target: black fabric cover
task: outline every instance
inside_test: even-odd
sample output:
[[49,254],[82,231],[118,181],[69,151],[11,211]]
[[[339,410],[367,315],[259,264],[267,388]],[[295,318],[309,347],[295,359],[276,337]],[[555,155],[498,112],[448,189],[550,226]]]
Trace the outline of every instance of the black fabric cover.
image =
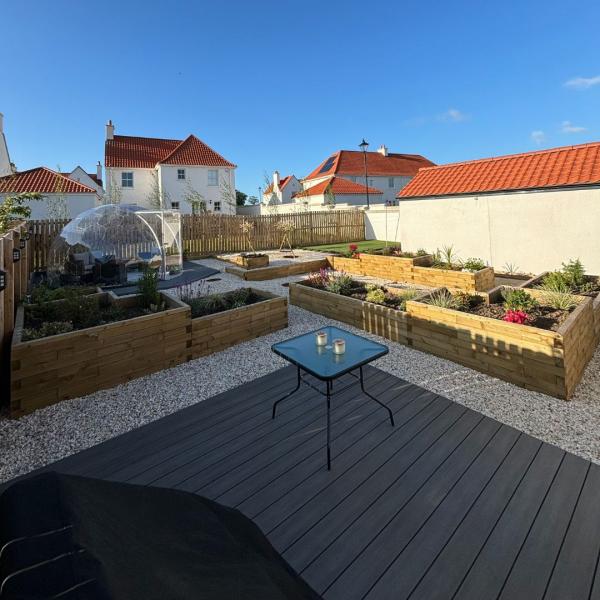
[[0,575],[2,600],[28,600],[57,597],[65,600],[152,599],[261,600],[312,600],[320,598],[293,570],[275,550],[257,527],[238,511],[193,494],[173,490],[124,484],[48,472],[15,483],[0,495]]

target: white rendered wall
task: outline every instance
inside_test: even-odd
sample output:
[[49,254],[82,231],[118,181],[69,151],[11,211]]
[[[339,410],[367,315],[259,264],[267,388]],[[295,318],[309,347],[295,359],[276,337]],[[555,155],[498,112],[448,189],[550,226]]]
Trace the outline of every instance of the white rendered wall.
[[[153,191],[154,180],[152,176],[154,169],[114,168],[108,166],[105,170],[105,179],[104,184],[106,191],[105,200],[110,203],[113,185],[121,190],[120,204],[135,204],[142,207],[149,207],[147,197]],[[124,172],[132,172],[134,187],[130,188],[125,188],[121,187],[121,183],[122,179],[121,174]]]
[[[589,273],[600,276],[600,189],[583,188],[568,190],[511,193],[412,200],[402,200],[399,206],[387,208],[387,240],[400,241],[404,250],[413,251],[422,248],[432,251],[445,245],[453,245],[460,258],[479,257],[500,271],[508,262],[518,267],[521,271],[535,273],[558,268],[570,258],[580,258]],[[372,209],[366,212],[366,239],[386,239],[386,209]]]
[[[99,199],[95,193],[89,193],[87,194],[64,194],[68,210],[71,218],[73,218],[82,212],[98,205]],[[48,212],[48,200],[56,196],[56,194],[45,194],[43,199],[39,201],[32,201],[26,204],[32,209],[30,218],[36,220],[50,218]],[[1,201],[9,194],[0,194],[0,201]]]
[[86,185],[95,189],[101,197],[104,193],[104,189],[95,182],[79,165],[68,176],[68,178]]
[[[235,197],[235,174],[233,169],[218,168],[218,181],[218,185],[208,185],[208,171],[217,169],[216,167],[183,166],[175,165],[160,165],[159,168],[162,188],[169,196],[171,201],[176,201],[180,203],[180,213],[192,213],[192,207],[183,199],[191,187],[205,198],[208,212],[213,212],[215,202],[221,201],[221,214],[236,214],[235,200],[225,198],[224,193],[226,186],[221,185],[223,181],[228,182],[228,186]],[[185,180],[178,180],[177,175],[177,169],[185,169]]]

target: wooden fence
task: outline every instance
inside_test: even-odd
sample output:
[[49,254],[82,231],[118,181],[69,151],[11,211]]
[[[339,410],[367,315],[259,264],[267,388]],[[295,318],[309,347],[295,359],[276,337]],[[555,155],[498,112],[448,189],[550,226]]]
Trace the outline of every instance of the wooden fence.
[[10,345],[14,328],[16,307],[26,294],[29,275],[29,254],[31,247],[31,238],[27,240],[27,226],[23,223],[19,223],[7,232],[0,235],[0,278],[4,287],[0,292],[0,361],[1,369],[0,378],[1,384],[0,395],[3,399],[8,397],[8,373]]
[[[251,238],[255,250],[265,250],[279,248],[283,237],[282,224],[290,224],[290,241],[295,247],[365,240],[364,212],[354,210],[331,210],[333,211],[253,216],[234,216],[209,214],[195,215],[182,215],[182,239],[184,252],[188,258],[197,258],[229,252],[248,251],[248,245],[240,226],[245,220],[253,223]],[[32,243],[29,255],[29,267],[31,271],[46,268],[51,244],[69,220],[42,220],[29,222]]]

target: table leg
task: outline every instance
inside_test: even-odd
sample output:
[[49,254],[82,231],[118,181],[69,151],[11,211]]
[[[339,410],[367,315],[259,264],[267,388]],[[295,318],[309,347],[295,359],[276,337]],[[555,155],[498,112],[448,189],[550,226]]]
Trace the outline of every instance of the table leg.
[[331,382],[327,380],[326,385],[326,389],[327,411],[327,469],[331,471],[331,464],[330,441],[330,408],[331,386]]
[[364,384],[363,369],[364,368],[360,367],[360,383],[362,392],[381,406],[386,409],[389,415],[390,421],[392,426],[394,426],[394,421],[393,414],[389,407],[376,398],[365,390]]
[[297,383],[296,387],[274,403],[272,409],[272,419],[274,419],[276,414],[276,408],[279,403],[292,395],[297,392],[300,387],[301,379],[300,373],[300,369],[301,368],[297,367]]

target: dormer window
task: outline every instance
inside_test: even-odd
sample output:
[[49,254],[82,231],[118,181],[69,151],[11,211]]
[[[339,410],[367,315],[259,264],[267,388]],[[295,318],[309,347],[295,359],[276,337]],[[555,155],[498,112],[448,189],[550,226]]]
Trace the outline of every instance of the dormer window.
[[186,176],[185,169],[177,169],[177,179],[180,180],[185,180],[186,178]]

